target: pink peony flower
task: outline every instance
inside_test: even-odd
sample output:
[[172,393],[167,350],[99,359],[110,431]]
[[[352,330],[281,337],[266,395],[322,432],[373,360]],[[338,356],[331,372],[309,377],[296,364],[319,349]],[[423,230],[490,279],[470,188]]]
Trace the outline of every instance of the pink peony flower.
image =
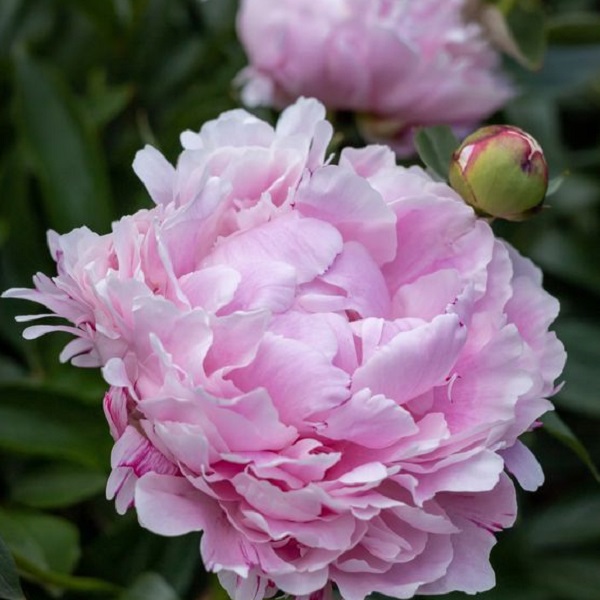
[[285,111],[275,129],[242,110],[232,111],[181,138],[184,148],[175,169],[150,146],[139,153],[133,165],[157,205],[117,221],[108,235],[99,236],[84,228],[48,238],[59,273],[52,279],[38,273],[33,290],[12,290],[4,295],[36,301],[71,324],[29,327],[26,338],[62,329],[75,335],[60,357],[82,366],[100,366],[110,387],[103,404],[115,443],[107,492],[121,514],[134,506],[142,526],[168,537],[202,530],[201,554],[207,568],[217,573],[235,600],[259,600],[280,591],[295,596],[328,595],[335,584],[344,600],[360,600],[375,591],[399,598],[461,590],[472,593],[494,586],[489,554],[498,531],[513,524],[516,508],[511,471],[525,489],[533,490],[543,481],[540,467],[519,438],[546,410],[566,357],[562,345],[549,330],[559,304],[542,289],[540,271],[500,240],[446,184],[433,182],[422,169],[397,167],[389,148],[344,149],[337,165],[324,160],[331,129],[318,102],[303,99]]
[[288,105],[300,96],[315,96],[330,109],[359,112],[361,128],[368,139],[388,141],[400,154],[412,151],[412,127],[420,125],[449,124],[466,131],[502,106],[513,93],[511,87],[499,71],[499,57],[489,44],[480,25],[463,17],[468,0],[327,0],[242,0],[238,18],[238,32],[251,64],[239,74],[238,81],[243,85],[242,99],[249,106],[263,105],[281,107]]

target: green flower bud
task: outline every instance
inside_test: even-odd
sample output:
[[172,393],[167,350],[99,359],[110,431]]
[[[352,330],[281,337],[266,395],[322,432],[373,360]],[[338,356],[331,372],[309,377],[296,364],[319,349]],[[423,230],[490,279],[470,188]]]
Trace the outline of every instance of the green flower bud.
[[541,148],[534,138],[519,128],[506,125],[495,125],[481,128],[466,138],[453,153],[449,171],[449,183],[480,216],[495,217],[513,221],[520,221],[537,212],[541,209],[548,186],[548,167]]

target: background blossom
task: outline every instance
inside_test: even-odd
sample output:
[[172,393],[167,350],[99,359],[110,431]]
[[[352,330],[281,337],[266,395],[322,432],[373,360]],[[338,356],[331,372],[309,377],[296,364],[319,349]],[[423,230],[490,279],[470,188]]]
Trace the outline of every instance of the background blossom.
[[300,96],[315,96],[331,109],[356,112],[359,116],[359,124],[367,138],[389,142],[400,153],[410,152],[412,148],[412,127],[420,125],[450,124],[464,130],[470,128],[502,106],[513,93],[507,80],[500,72],[498,55],[492,48],[479,24],[465,19],[466,0],[337,0],[329,2],[310,0],[282,0],[274,4],[268,0],[242,0],[238,17],[238,32],[251,64],[238,76],[242,86],[242,99],[249,106],[263,105],[281,107],[288,105]]
[[100,366],[110,387],[103,404],[115,443],[107,491],[121,513],[134,506],[143,527],[167,536],[202,530],[201,554],[206,567],[217,572],[232,597],[246,600],[272,595],[276,589],[299,596],[326,591],[333,582],[346,600],[360,600],[373,591],[400,598],[459,590],[472,593],[490,588],[495,580],[488,560],[496,532],[513,524],[516,512],[514,489],[506,469],[529,491],[542,483],[540,466],[519,439],[551,405],[548,401],[566,358],[561,344],[548,328],[558,312],[558,303],[542,289],[540,271],[495,235],[445,184],[433,182],[421,169],[397,167],[389,148],[344,149],[337,165],[324,159],[331,131],[320,103],[302,99],[283,113],[275,129],[240,109],[182,135],[183,152],[174,168],[152,147],[139,152],[133,165],[156,205],[115,222],[110,233],[99,237],[84,227],[62,236],[51,233],[48,240],[59,273],[53,279],[38,274],[34,290],[15,289],[7,295],[37,301],[72,324],[33,326],[25,330],[29,338],[62,329],[75,335],[61,357],[83,366]]

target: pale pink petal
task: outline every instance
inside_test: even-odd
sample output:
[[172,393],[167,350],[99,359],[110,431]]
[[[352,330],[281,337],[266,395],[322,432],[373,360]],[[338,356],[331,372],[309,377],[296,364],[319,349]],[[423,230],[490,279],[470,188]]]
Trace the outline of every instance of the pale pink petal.
[[308,571],[274,576],[273,580],[278,587],[289,594],[298,595],[311,594],[319,590],[324,587],[328,580],[329,574],[329,570],[325,568],[318,571]]
[[521,442],[517,441],[514,445],[500,452],[500,454],[504,460],[508,471],[513,474],[523,489],[527,491],[534,491],[540,487],[544,481],[544,476],[541,467],[529,449]]
[[[254,310],[249,312],[239,311],[225,316],[213,318],[212,325],[213,340],[204,361],[204,366],[208,374],[218,371],[222,376],[237,367],[247,366],[254,358],[269,323],[270,315],[267,310]],[[234,338],[235,344],[230,343]]]
[[179,281],[180,287],[192,307],[201,307],[210,312],[215,312],[232,301],[241,279],[240,274],[234,269],[228,267],[220,266],[187,273]]
[[[471,456],[466,455],[465,459],[432,472],[422,475],[414,495],[416,503],[420,505],[426,500],[433,498],[438,492],[454,491],[477,492],[488,491],[496,485],[504,467],[504,463],[501,457],[490,451],[483,451]],[[411,465],[407,470],[412,471],[416,466]]]
[[417,428],[410,414],[393,401],[382,395],[373,395],[366,390],[362,390],[353,395],[349,400],[332,411],[320,432],[330,439],[348,440],[368,448],[384,448],[395,443],[401,438],[416,432]]
[[451,536],[453,555],[453,559],[446,574],[437,581],[424,586],[419,591],[424,594],[429,595],[445,594],[458,589],[468,594],[474,594],[491,589],[495,584],[495,575],[489,561],[489,556],[492,548],[496,542],[494,535],[485,529],[465,520],[458,522],[462,530],[460,534]]
[[380,265],[393,259],[396,255],[397,243],[395,229],[395,215],[379,195],[364,178],[335,166],[327,166],[315,172],[312,178],[299,188],[296,198],[296,206],[303,215],[331,223],[342,233],[345,241],[355,241],[361,243],[369,252],[375,261]]
[[173,200],[173,187],[175,174],[175,170],[171,164],[167,161],[161,153],[151,146],[147,146],[137,153],[133,164],[133,168],[137,176],[141,179],[153,200],[157,204],[167,204]]
[[368,178],[375,174],[381,170],[395,167],[396,163],[394,154],[388,146],[384,145],[372,145],[362,148],[351,148],[347,147],[342,150],[339,163],[344,168],[350,168],[363,177]]
[[202,493],[197,491],[182,477],[152,473],[147,473],[137,483],[135,494],[135,505],[139,520],[142,525],[154,533],[167,536],[176,536],[195,531],[202,531],[213,518],[217,508],[213,500]]
[[267,589],[267,582],[265,578],[259,576],[255,573],[249,573],[246,577],[242,577],[234,572],[220,570],[218,573],[218,578],[220,583],[229,594],[232,600],[262,600]]
[[342,237],[335,228],[323,222],[313,219],[301,219],[297,214],[290,214],[226,239],[217,245],[204,266],[209,266],[221,264],[232,265],[242,265],[252,262],[269,260],[287,263],[295,269],[298,283],[308,281],[321,274],[329,267],[342,248]]
[[426,390],[441,384],[448,375],[466,338],[466,330],[455,315],[440,315],[430,323],[399,334],[386,345],[379,348],[367,362],[358,368],[352,377],[352,391],[358,391],[366,387],[376,394],[382,394],[401,404],[421,394]]
[[[271,335],[265,335],[254,361],[248,366],[231,372],[229,378],[242,390],[246,391],[256,386],[265,388],[273,400],[283,422],[297,426],[314,413],[333,408],[342,403],[348,396],[349,378],[347,374],[330,364],[322,354],[300,342]],[[299,363],[310,373],[310,377],[306,377],[303,371],[298,368]]]
[[345,298],[343,309],[355,312],[359,317],[389,317],[391,304],[385,280],[376,264],[363,246],[355,242],[349,242],[344,245],[344,249],[329,270],[322,276],[321,281],[343,290]]
[[436,579],[445,574],[453,556],[453,550],[449,536],[442,536],[430,535],[427,539],[426,546],[418,556],[407,564],[394,564],[384,573],[371,574],[362,572],[356,573],[346,572],[340,569],[332,569],[332,579],[338,586],[342,597],[348,600],[363,600],[370,593],[377,591],[391,597],[402,598],[412,598],[420,587],[425,583]]

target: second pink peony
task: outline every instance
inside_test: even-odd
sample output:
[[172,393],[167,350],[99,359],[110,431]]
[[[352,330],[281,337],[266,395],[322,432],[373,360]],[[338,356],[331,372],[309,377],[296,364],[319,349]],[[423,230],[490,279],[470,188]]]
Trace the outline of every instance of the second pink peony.
[[238,33],[248,57],[249,64],[238,77],[244,102],[249,106],[287,106],[301,96],[315,96],[331,110],[355,112],[359,128],[368,140],[386,142],[400,154],[411,154],[413,127],[446,124],[466,132],[501,107],[515,92],[500,67],[500,56],[492,46],[483,26],[473,18],[473,1],[464,0],[249,0],[242,0],[238,17]]

